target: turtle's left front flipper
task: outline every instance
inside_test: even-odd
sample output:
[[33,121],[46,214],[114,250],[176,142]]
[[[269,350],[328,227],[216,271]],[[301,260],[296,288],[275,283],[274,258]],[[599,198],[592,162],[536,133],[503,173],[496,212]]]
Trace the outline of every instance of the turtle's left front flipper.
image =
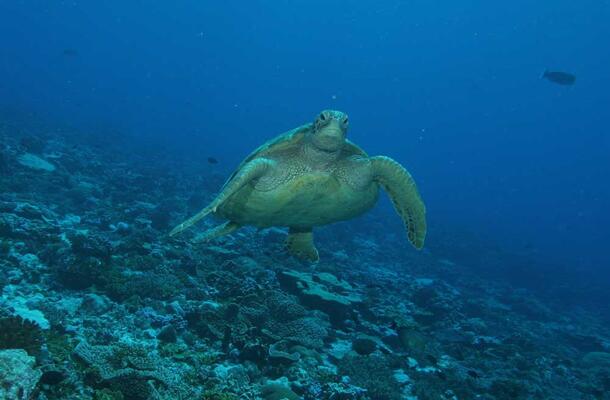
[[265,158],[259,158],[249,162],[241,168],[242,169],[224,185],[219,194],[212,203],[195,215],[177,226],[169,233],[171,237],[187,229],[202,219],[209,214],[215,212],[220,205],[232,195],[247,184],[263,176],[271,170],[275,165],[275,161]]
[[396,210],[401,217],[406,226],[408,238],[415,248],[420,249],[423,247],[426,234],[426,229],[425,206],[420,196],[415,183],[409,172],[397,162],[388,157],[382,156],[370,157],[373,174],[373,179],[379,183],[387,192]]

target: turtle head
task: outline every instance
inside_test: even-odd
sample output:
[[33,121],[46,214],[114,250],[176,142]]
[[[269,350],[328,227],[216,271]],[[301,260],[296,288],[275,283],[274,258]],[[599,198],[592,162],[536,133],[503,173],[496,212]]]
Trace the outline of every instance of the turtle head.
[[327,152],[334,152],[340,150],[344,144],[346,140],[348,125],[348,116],[344,112],[333,110],[323,110],[317,117],[313,125],[313,129],[311,139],[313,145],[318,149]]

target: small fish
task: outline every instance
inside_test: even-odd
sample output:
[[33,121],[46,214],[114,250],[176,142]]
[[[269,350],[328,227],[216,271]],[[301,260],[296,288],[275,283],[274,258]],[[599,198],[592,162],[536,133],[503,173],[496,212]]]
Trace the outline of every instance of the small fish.
[[468,369],[467,374],[474,379],[478,379],[480,377],[478,373],[476,371],[472,370],[469,370]]
[[218,164],[218,160],[216,158],[212,157],[208,157],[207,159],[208,163],[213,164]]
[[62,54],[67,57],[74,57],[79,55],[79,53],[77,50],[68,48],[63,50]]
[[561,85],[569,86],[574,84],[576,79],[575,75],[566,72],[556,71],[550,71],[546,70],[542,76],[542,77],[554,83]]
[[438,362],[437,358],[433,356],[428,354],[427,356],[426,354],[426,359],[433,364],[436,365]]

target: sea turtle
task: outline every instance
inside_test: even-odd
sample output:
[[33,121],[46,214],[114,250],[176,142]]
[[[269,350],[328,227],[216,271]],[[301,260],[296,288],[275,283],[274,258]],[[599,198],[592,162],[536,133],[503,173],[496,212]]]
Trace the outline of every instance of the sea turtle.
[[378,199],[380,185],[385,189],[406,226],[408,239],[416,249],[422,249],[426,233],[425,207],[411,175],[398,163],[389,157],[381,156],[370,157],[359,147],[346,138],[349,122],[346,113],[333,110],[323,110],[312,123],[308,123],[285,133],[266,143],[254,151],[242,162],[228,179],[215,199],[199,213],[177,226],[170,232],[170,236],[180,233],[211,213],[228,221],[203,233],[199,240],[208,241],[229,233],[244,225],[251,225],[262,228],[274,226],[289,227],[286,245],[290,253],[304,260],[317,261],[319,256],[313,241],[312,227],[354,218],[372,208]]

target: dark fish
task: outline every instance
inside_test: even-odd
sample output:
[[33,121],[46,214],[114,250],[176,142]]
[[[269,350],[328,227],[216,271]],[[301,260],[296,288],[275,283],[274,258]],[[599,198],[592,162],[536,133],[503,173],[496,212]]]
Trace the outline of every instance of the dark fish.
[[212,157],[208,157],[207,159],[208,163],[213,164],[218,164],[218,160],[216,158]]
[[467,374],[474,379],[478,379],[480,377],[478,373],[476,371],[472,370],[469,370],[468,369]]
[[555,71],[551,71],[545,70],[545,71],[542,77],[556,84],[569,86],[574,84],[576,79],[575,75],[565,72]]
[[67,48],[69,49],[64,49],[62,54],[67,57],[74,57],[79,55],[79,53],[78,51],[74,49],[71,49]]
[[433,364],[437,364],[438,361],[436,357],[433,356],[428,354],[427,356],[426,354],[426,359]]

